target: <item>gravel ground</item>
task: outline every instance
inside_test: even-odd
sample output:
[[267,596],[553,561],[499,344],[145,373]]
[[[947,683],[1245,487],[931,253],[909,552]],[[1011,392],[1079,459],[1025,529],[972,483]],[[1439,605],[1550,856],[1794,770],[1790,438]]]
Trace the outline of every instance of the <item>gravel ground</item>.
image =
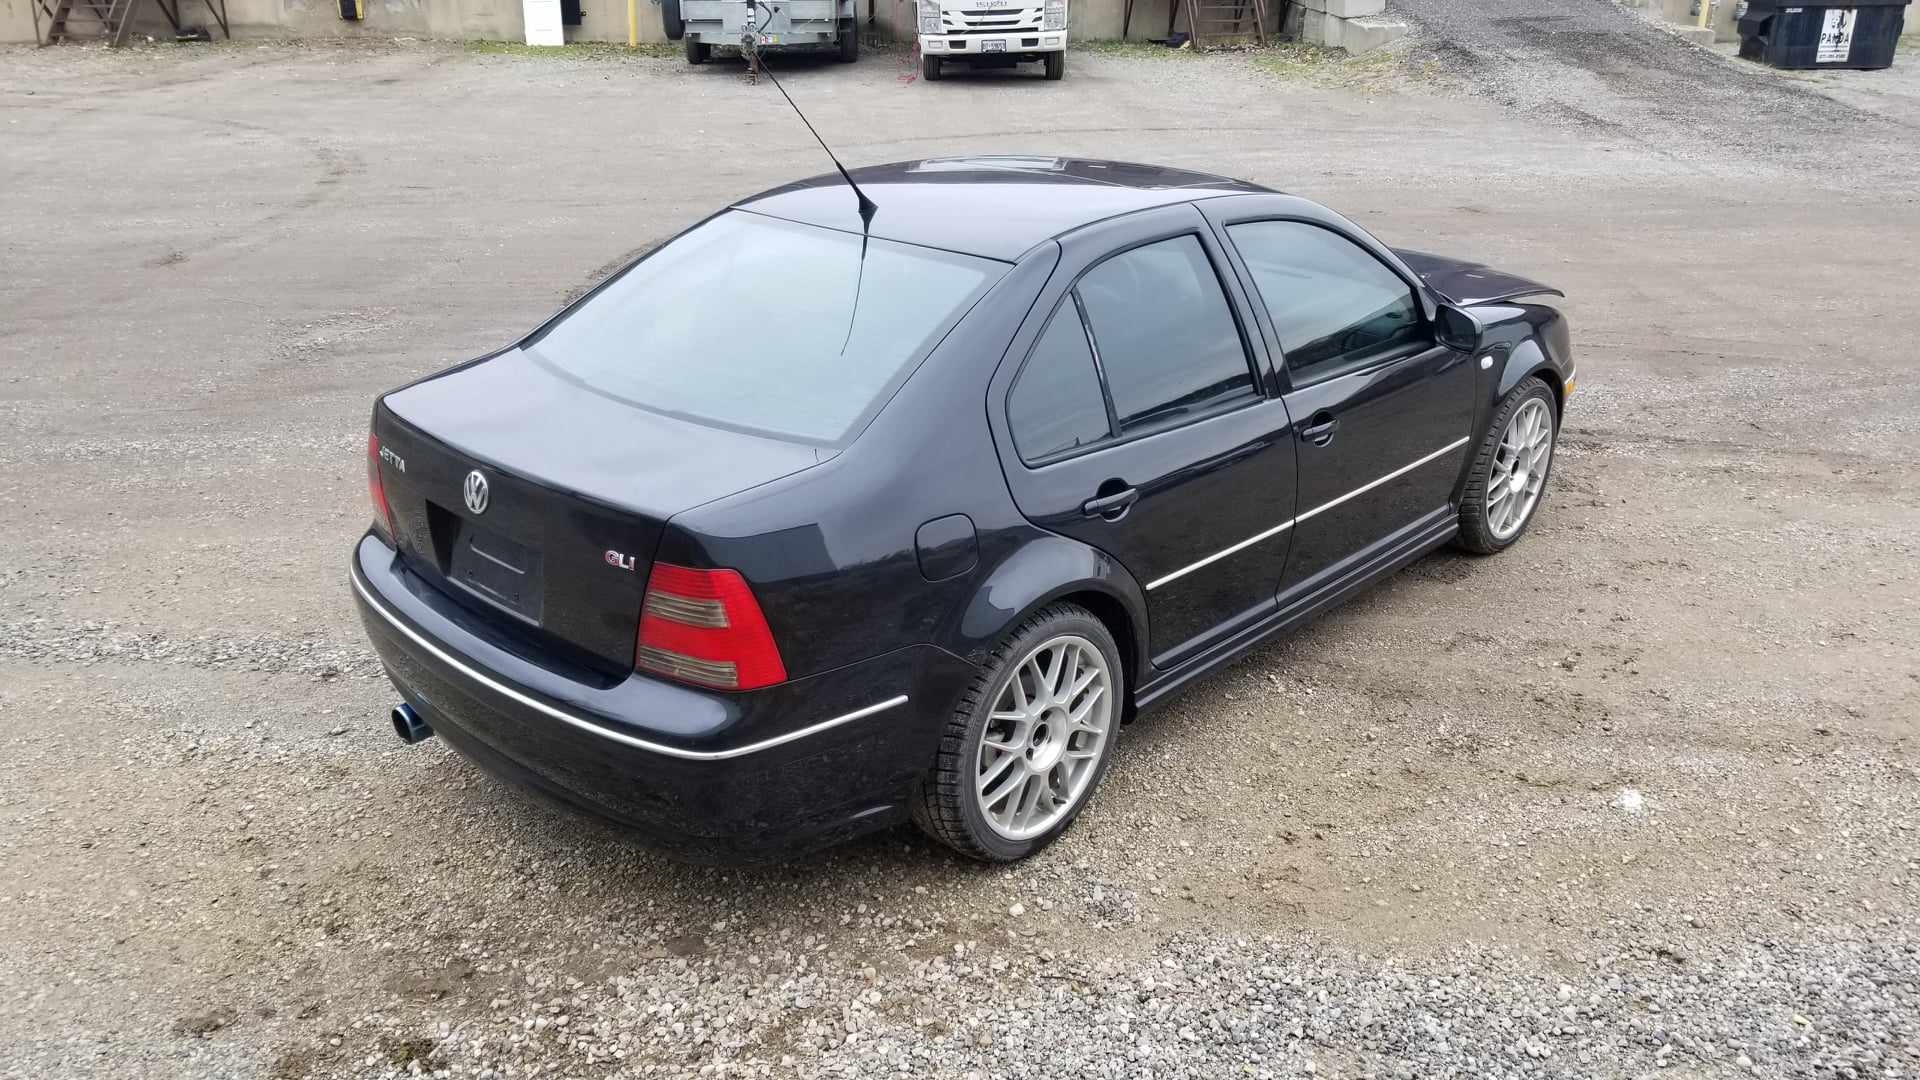
[[18,209],[0,220],[0,470],[0,882],[0,1076],[13,1077],[773,1076],[1899,1077],[1920,1074],[1920,761],[1920,387],[1910,375],[1919,152],[1895,95],[1752,73],[1593,2],[1420,4],[1421,40],[1385,58],[1275,66],[1258,57],[1075,52],[1066,83],[993,76],[914,84],[903,54],[792,67],[785,81],[850,162],[987,151],[1105,155],[1225,171],[1328,200],[1392,242],[1465,254],[1565,286],[1582,370],[1547,505],[1525,545],[1491,561],[1440,553],[1128,728],[1106,787],[1064,843],[1013,869],[965,865],[905,829],[790,865],[744,872],[682,867],[492,782],[439,745],[399,748],[383,718],[392,696],[362,640],[343,582],[346,551],[367,520],[360,444],[374,393],[509,338],[612,263],[727,200],[822,167],[806,135],[734,66],[479,54],[428,43],[0,52],[0,177]]

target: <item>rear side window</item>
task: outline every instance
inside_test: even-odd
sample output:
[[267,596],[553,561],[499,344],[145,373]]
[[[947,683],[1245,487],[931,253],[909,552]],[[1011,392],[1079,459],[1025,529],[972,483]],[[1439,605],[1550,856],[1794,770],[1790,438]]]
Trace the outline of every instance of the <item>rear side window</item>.
[[1037,460],[1103,439],[1110,433],[1109,418],[1085,330],[1071,296],[1055,312],[1013,386],[1007,402],[1008,424],[1018,451],[1024,460]]
[[1399,276],[1358,245],[1328,229],[1300,222],[1268,221],[1229,225],[1228,234],[1251,274],[1279,338],[1290,371],[1308,373],[1325,371],[1382,356],[1426,339],[1411,289]]
[[1135,248],[1101,262],[1077,284],[1121,429],[1168,419],[1253,393],[1253,379],[1242,340],[1216,274],[1197,236],[1186,235]]
[[525,347],[535,359],[604,394],[633,405],[716,425],[832,445],[851,435],[911,372],[912,366],[1007,268],[1003,263],[873,238],[864,244],[859,235],[734,210],[713,219],[655,252],[561,317]]

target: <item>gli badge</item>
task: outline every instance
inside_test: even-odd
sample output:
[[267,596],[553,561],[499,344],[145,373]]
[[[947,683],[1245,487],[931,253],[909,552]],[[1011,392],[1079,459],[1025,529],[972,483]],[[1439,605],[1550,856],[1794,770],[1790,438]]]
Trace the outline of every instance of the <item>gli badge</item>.
[[609,549],[604,554],[604,558],[607,564],[630,572],[636,569],[636,562],[633,556]]

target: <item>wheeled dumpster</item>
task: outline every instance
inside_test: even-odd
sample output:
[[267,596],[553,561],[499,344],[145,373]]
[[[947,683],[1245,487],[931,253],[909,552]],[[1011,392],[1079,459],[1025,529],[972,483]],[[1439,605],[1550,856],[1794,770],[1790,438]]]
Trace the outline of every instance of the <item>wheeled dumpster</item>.
[[1847,0],[1846,4],[1791,3],[1786,0],[1749,0],[1737,24],[1740,40],[1739,55],[1779,68],[1794,69],[1838,68],[1877,69],[1890,67],[1903,26],[1908,0]]

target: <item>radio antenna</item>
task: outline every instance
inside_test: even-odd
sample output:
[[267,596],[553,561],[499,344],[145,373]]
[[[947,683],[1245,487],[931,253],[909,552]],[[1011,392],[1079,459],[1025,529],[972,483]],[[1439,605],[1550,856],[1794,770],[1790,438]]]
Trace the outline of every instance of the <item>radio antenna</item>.
[[[759,70],[764,72],[818,143],[833,163],[836,169],[856,196],[859,214],[863,228],[863,256],[866,238],[873,217],[877,210],[877,205],[869,199],[859,187],[831,149],[781,84],[768,65],[758,64]],[[754,8],[764,6],[760,0],[747,0],[750,18]],[[769,7],[767,17],[762,26],[771,21],[772,11]],[[752,35],[757,42],[758,30]]]

